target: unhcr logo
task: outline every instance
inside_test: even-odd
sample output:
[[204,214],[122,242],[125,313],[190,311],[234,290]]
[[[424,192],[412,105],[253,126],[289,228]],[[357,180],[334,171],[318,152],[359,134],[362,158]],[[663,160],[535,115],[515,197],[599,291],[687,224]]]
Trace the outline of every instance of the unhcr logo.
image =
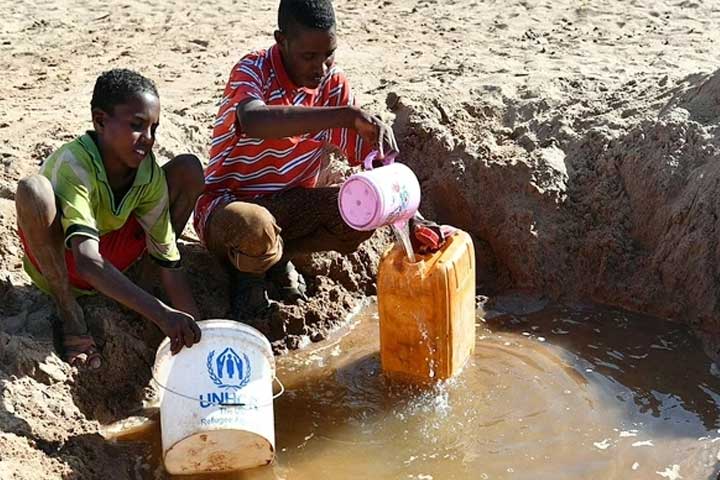
[[235,392],[243,388],[249,383],[251,375],[251,367],[250,362],[246,354],[242,352],[242,357],[236,353],[233,349],[228,347],[215,357],[215,349],[208,354],[206,365],[209,377],[217,387],[226,390],[223,392],[211,392],[204,395],[200,394],[200,404],[202,408],[207,408],[214,405],[239,404],[243,404],[242,401]]
[[215,350],[211,351],[208,356],[206,364],[209,376],[213,383],[220,388],[238,390],[246,386],[249,382],[251,374],[251,366],[247,356],[244,352],[241,357],[231,348],[229,347],[224,350],[215,358]]

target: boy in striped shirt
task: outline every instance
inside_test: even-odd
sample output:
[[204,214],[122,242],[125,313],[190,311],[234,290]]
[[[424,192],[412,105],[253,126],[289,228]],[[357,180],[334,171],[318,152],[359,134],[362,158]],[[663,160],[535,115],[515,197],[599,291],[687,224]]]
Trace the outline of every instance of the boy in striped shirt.
[[330,147],[339,150],[356,166],[373,149],[379,150],[381,159],[386,148],[398,150],[393,132],[378,119],[357,108],[347,78],[333,63],[336,46],[335,15],[330,0],[281,0],[278,15],[279,28],[275,33],[276,44],[269,49],[248,54],[233,67],[214,125],[209,164],[205,171],[206,187],[195,208],[195,229],[211,252],[232,267],[231,310],[237,320],[253,320],[274,309],[266,288],[266,281],[272,284],[279,300],[292,303],[305,297],[304,282],[289,260],[292,254],[331,250],[347,253],[354,251],[370,234],[351,230],[341,219],[337,205],[338,187],[314,188]]

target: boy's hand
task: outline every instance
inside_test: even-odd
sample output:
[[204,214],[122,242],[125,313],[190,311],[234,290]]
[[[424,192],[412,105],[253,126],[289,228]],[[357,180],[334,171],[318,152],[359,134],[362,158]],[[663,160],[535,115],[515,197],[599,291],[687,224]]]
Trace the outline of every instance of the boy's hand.
[[393,130],[382,122],[378,117],[370,115],[357,108],[353,127],[364,140],[370,144],[375,145],[379,154],[378,159],[381,160],[385,157],[385,143],[389,146],[391,150],[398,152],[399,150],[394,134]]
[[181,350],[183,346],[189,347],[198,342],[201,336],[201,331],[192,315],[196,315],[198,311],[183,273],[181,269],[161,269],[161,276],[166,290],[176,306],[193,314],[191,315],[166,305],[131,282],[126,276],[99,254],[99,242],[95,239],[76,235],[72,240],[72,247],[78,270],[81,276],[99,291],[105,294],[153,321],[171,341],[171,351],[174,355]]
[[182,268],[160,268],[161,281],[173,308],[165,305],[158,318],[166,325],[165,329],[159,322],[158,325],[171,341],[171,352],[175,354],[181,350],[183,346],[189,347],[200,340],[201,331],[195,321],[201,319],[197,306],[195,302],[186,276]]
[[181,311],[167,307],[160,318],[156,322],[158,326],[165,335],[170,338],[171,350],[172,355],[178,353],[184,346],[188,348],[200,341],[201,335],[201,330],[197,325],[193,317]]

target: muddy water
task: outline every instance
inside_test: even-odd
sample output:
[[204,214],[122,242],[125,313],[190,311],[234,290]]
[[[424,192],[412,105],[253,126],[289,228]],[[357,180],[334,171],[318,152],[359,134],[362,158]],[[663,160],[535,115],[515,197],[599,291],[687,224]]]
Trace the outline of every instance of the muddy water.
[[504,316],[485,322],[478,318],[477,353],[460,376],[431,390],[413,389],[386,381],[380,372],[376,313],[372,309],[343,337],[278,360],[279,372],[288,392],[275,403],[278,458],[273,466],[215,478],[232,479],[505,479],[715,479],[720,469],[720,379],[696,341],[676,325],[635,318],[614,311],[555,308],[524,317]]

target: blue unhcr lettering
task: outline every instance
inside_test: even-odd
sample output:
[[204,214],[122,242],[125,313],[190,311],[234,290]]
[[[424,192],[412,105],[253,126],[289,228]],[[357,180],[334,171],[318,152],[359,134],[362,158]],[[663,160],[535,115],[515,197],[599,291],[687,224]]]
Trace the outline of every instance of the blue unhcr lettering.
[[206,394],[201,394],[199,398],[200,407],[204,409],[213,406],[221,406],[225,405],[238,406],[244,406],[245,404],[242,398],[234,392],[224,391],[226,392],[210,392]]

